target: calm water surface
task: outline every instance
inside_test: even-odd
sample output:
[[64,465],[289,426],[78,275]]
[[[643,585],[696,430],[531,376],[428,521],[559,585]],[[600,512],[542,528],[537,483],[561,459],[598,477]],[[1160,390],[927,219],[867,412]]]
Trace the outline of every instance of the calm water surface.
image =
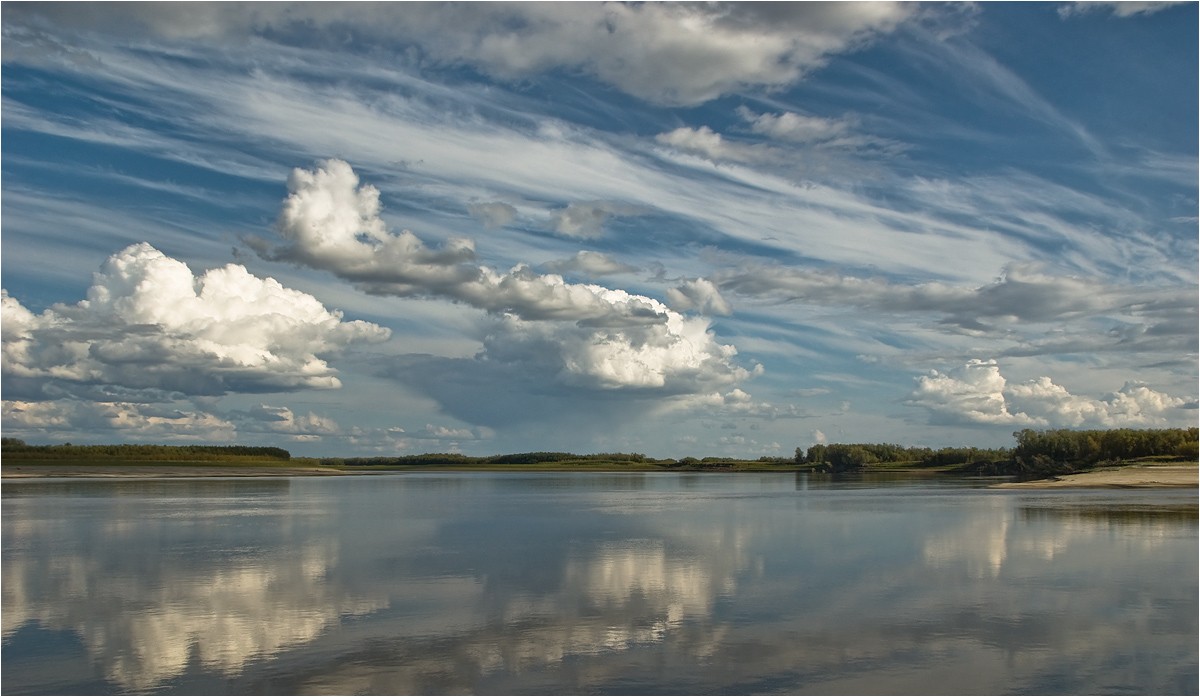
[[1198,694],[1197,495],[1195,490],[1029,492],[910,482],[832,482],[790,474],[406,474],[334,478],[4,482],[2,490],[2,689],[3,693],[606,694],[893,693]]

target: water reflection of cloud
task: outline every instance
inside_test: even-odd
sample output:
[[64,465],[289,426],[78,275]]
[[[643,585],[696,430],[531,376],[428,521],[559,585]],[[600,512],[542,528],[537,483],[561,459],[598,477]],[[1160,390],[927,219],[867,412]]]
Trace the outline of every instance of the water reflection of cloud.
[[694,559],[668,558],[663,540],[629,540],[624,542],[606,544],[586,558],[573,558],[567,562],[567,585],[577,587],[593,602],[601,605],[628,604],[634,596],[642,598],[650,605],[666,608],[669,614],[681,617],[685,614],[707,615],[714,597],[712,579],[707,571],[699,566]]
[[965,523],[950,530],[940,531],[928,537],[923,544],[923,553],[926,563],[934,567],[943,568],[963,565],[971,578],[997,577],[1008,555],[1008,536],[1012,518],[1011,508],[1005,500],[993,498],[980,501],[975,512]]
[[[296,693],[622,693],[667,683],[680,692],[920,692],[939,684],[949,693],[1007,685],[1018,691],[1051,693],[1064,672],[1084,676],[1084,685],[1192,686],[1183,673],[1146,678],[1121,667],[1134,634],[1140,651],[1189,660],[1177,637],[1194,635],[1196,618],[1174,610],[1194,607],[1195,520],[1150,514],[1114,522],[1095,515],[1027,510],[1034,499],[982,492],[929,497],[834,491],[755,497],[740,478],[732,495],[659,494],[626,485],[619,491],[639,502],[614,514],[615,493],[603,487],[529,493],[506,478],[494,491],[480,478],[446,490],[378,480],[328,494],[343,502],[291,517],[298,500],[276,500],[280,516],[264,516],[216,534],[212,516],[196,522],[204,564],[191,563],[160,520],[100,527],[130,554],[116,562],[92,551],[88,534],[67,554],[38,553],[65,530],[34,515],[5,531],[4,636],[30,623],[76,631],[111,680],[127,690],[147,690],[174,678],[177,687],[200,674],[226,678],[230,691]],[[1145,577],[1177,546],[1192,544],[1191,570]],[[93,605],[54,600],[83,591]]]
[[1015,507],[1005,497],[998,496],[981,499],[974,507],[974,513],[964,524],[928,535],[923,546],[923,557],[928,565],[939,568],[962,567],[971,578],[998,577],[1007,561],[1020,560],[1050,562],[1073,548],[1080,548],[1099,541],[1118,539],[1123,547],[1144,552],[1157,548],[1187,529],[1194,531],[1197,525],[1197,504],[1134,505],[1116,500],[1069,499],[1065,502],[1056,497],[1043,500],[1032,497]]
[[[323,580],[328,569],[337,563],[336,547],[319,544],[304,548],[298,556],[286,560],[273,555],[251,562],[227,564],[210,571],[160,567],[156,577],[109,576],[90,559],[79,557],[28,560],[15,558],[6,560],[2,571],[5,637],[27,622],[35,622],[45,628],[73,630],[81,637],[93,661],[105,666],[106,678],[127,690],[145,691],[185,672],[193,658],[205,669],[226,676],[238,675],[246,664],[308,641],[346,615],[363,615],[386,605],[386,597],[338,597]],[[45,579],[63,579],[62,587],[51,594],[46,592]]]

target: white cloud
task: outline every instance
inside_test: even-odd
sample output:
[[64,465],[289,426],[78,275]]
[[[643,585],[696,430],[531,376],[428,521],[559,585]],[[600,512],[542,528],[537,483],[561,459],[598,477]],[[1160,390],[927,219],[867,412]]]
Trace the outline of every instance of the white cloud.
[[584,250],[578,252],[572,257],[566,259],[556,260],[542,264],[541,267],[554,273],[561,274],[575,272],[594,277],[614,274],[635,272],[639,268],[621,263],[602,253]]
[[[779,405],[764,401],[756,401],[750,394],[739,388],[735,388],[724,393],[717,391],[677,396],[660,404],[657,410],[658,414],[681,414],[688,419],[694,419],[697,413],[710,417],[730,419],[749,418],[764,420],[809,418],[813,415],[800,410],[793,404]],[[763,372],[759,366],[754,373],[760,374]],[[751,424],[750,429],[756,429],[757,425]],[[737,427],[734,423],[728,427]]]
[[426,424],[423,433],[423,437],[434,439],[465,440],[473,440],[478,437],[471,429],[461,428],[452,428],[444,426],[435,426],[432,424]]
[[970,423],[999,424],[1032,424],[1032,420],[1025,414],[1015,415],[1009,412],[1004,394],[1006,382],[995,361],[972,360],[967,365],[944,374],[935,370],[917,379],[917,385],[909,403],[927,408],[936,415],[952,420],[960,420]]
[[615,216],[637,215],[646,212],[647,208],[609,201],[595,201],[591,202],[572,202],[565,208],[555,212],[551,217],[551,227],[557,233],[566,237],[588,239],[600,237],[604,231],[603,226],[608,219]]
[[[538,275],[526,266],[518,266],[503,275],[485,267],[468,266],[453,256],[439,257],[407,230],[398,235],[388,232],[379,216],[378,192],[371,186],[361,185],[348,164],[332,159],[313,172],[297,170],[289,180],[291,191],[280,218],[279,230],[291,245],[265,255],[298,261],[360,283],[371,291],[448,297],[504,317],[484,346],[489,360],[548,362],[563,383],[610,388],[626,387],[676,389],[676,383],[737,380],[748,373],[732,364],[735,348],[716,344],[704,320],[687,319],[655,299],[595,285],[566,283],[560,275]],[[704,306],[721,308],[722,304],[708,294]],[[472,248],[465,239],[455,249]]]
[[780,114],[755,114],[745,107],[740,107],[738,113],[751,124],[751,131],[776,139],[802,143],[809,143],[827,141],[847,135],[853,123],[846,119],[830,119],[799,114],[792,112],[784,112]]
[[680,151],[696,155],[714,161],[727,161],[745,163],[769,162],[777,158],[777,152],[760,144],[750,144],[727,140],[719,133],[715,133],[708,125],[699,128],[682,127],[656,135],[656,141]]
[[1128,382],[1119,390],[1099,399],[1071,394],[1065,387],[1056,384],[1048,377],[1041,377],[1018,384],[1009,384],[1001,373],[997,361],[975,360],[944,374],[935,370],[917,378],[917,385],[908,404],[926,408],[937,419],[951,422],[1060,428],[1071,427],[1109,428],[1114,427],[1160,427],[1194,422],[1194,416],[1183,413],[1187,400],[1153,390],[1143,384]]
[[518,210],[512,205],[501,202],[486,202],[484,203],[473,203],[468,206],[468,212],[474,217],[479,220],[488,228],[498,228],[506,226],[515,220]]
[[313,439],[325,436],[334,436],[342,434],[339,425],[332,419],[310,412],[306,414],[298,414],[288,407],[259,404],[238,415],[242,417],[238,423],[240,432],[261,432],[287,435],[299,439]]
[[[379,216],[378,195],[372,188],[361,186],[348,164],[334,160],[313,171],[294,175],[278,228],[288,244],[273,251],[265,241],[255,245],[265,257],[291,260],[331,272],[371,292],[456,300],[489,313],[482,350],[472,359],[401,356],[382,372],[408,384],[436,399],[445,412],[467,423],[494,427],[553,422],[559,418],[580,418],[596,429],[601,419],[617,424],[651,408],[654,398],[733,388],[762,370],[740,367],[735,346],[718,343],[704,317],[686,317],[656,299],[598,285],[567,283],[560,275],[536,273],[523,264],[502,273],[454,258],[435,259],[422,242],[407,231],[398,236],[387,231]],[[595,269],[611,266],[602,256],[577,255],[570,264]],[[577,406],[581,398],[593,401],[586,415],[564,416],[564,405]]]
[[691,393],[716,385],[731,385],[748,379],[753,373],[733,362],[737,352],[734,346],[718,344],[709,330],[709,322],[701,318],[687,318],[660,305],[657,309],[667,317],[666,322],[613,328],[592,328],[576,324],[528,322],[512,316],[503,317],[486,338],[483,358],[491,361],[525,364],[564,385],[594,389],[647,389],[670,393]]
[[494,313],[511,313],[528,320],[573,320],[595,325],[620,325],[666,322],[665,307],[653,299],[595,285],[566,283],[559,275],[539,275],[521,264],[504,273],[468,263],[474,256],[474,242],[468,239],[452,239],[442,251],[431,250],[410,231],[390,232],[379,216],[378,190],[360,182],[348,163],[336,159],[326,161],[313,171],[296,169],[289,179],[289,191],[276,228],[288,244],[273,248],[263,240],[249,241],[259,254],[269,259],[285,260],[329,271],[370,293],[386,295],[445,297]]
[[333,354],[354,343],[382,341],[389,336],[388,330],[364,321],[343,321],[341,313],[328,310],[312,296],[251,275],[243,266],[230,264],[195,276],[186,265],[141,242],[110,257],[95,276],[84,300],[72,306],[58,304],[35,316],[5,292],[0,292],[3,304],[3,372],[5,379],[176,391],[188,394],[215,394],[340,387],[334,369],[320,356]]
[[794,144],[807,147],[806,156],[811,158],[815,149],[828,150],[849,150],[861,154],[873,153],[886,155],[900,153],[908,148],[901,142],[858,132],[858,120],[851,116],[836,118],[827,118],[790,112],[758,114],[743,106],[738,108],[737,113],[749,124],[752,132],[765,136],[777,142]]
[[443,250],[431,250],[410,231],[390,232],[380,217],[379,191],[370,185],[359,185],[358,177],[347,163],[332,158],[314,170],[294,169],[288,181],[289,195],[285,201],[276,226],[279,233],[289,244],[281,248],[270,249],[261,241],[253,241],[255,249],[263,256],[327,270],[381,292],[403,295],[440,287],[457,285],[478,278],[478,271],[462,263],[474,259],[474,242],[462,238],[450,240]]
[[0,418],[6,431],[33,435],[120,432],[119,437],[140,440],[189,440],[211,442],[232,442],[236,437],[237,429],[232,422],[204,411],[124,402],[91,402],[67,399],[37,402],[14,400],[6,400],[0,403]]
[[688,279],[680,286],[667,290],[667,299],[672,308],[681,312],[694,310],[705,314],[727,316],[732,314],[732,309],[728,302],[722,297],[716,285],[710,280],[704,278]]

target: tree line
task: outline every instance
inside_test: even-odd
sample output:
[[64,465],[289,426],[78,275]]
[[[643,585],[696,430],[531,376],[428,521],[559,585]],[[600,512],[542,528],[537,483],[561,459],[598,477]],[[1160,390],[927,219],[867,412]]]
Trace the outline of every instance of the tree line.
[[361,458],[325,458],[320,461],[325,465],[368,466],[470,465],[519,464],[538,464],[572,462],[598,462],[633,463],[656,462],[639,453],[599,453],[582,455],[566,452],[555,452],[540,451],[536,452],[505,454],[486,456],[469,456],[458,453],[430,453],[410,455]]
[[144,444],[90,445],[75,445],[68,443],[57,445],[29,445],[19,438],[0,438],[0,449],[3,453],[18,456],[24,459],[47,459],[147,460],[160,461],[213,461],[237,459],[267,459],[290,460],[290,452],[279,447],[232,445],[166,445]]
[[968,465],[1008,460],[1012,452],[1005,448],[990,449],[971,447],[949,447],[936,450],[926,447],[912,447],[883,443],[836,444],[816,444],[805,450],[796,448],[794,462],[798,465],[809,465],[818,470],[843,471],[858,469],[881,463],[907,463],[919,467],[931,467],[951,465]]
[[[916,467],[953,467],[960,472],[978,474],[1014,474],[1020,476],[1048,476],[1138,458],[1170,458],[1196,461],[1200,455],[1198,427],[1169,429],[1049,430],[1026,429],[1014,432],[1015,448],[950,447],[938,449],[883,443],[816,444],[806,449],[796,448],[794,458],[761,457],[756,463],[775,466],[793,466],[816,471],[839,472],[858,470],[875,465],[900,464]],[[290,452],[279,447],[231,445],[162,445],[140,444],[102,445],[28,445],[19,438],[0,438],[3,453],[27,459],[69,459],[167,461],[290,460]],[[532,465],[556,463],[587,463],[642,464],[671,468],[720,469],[743,465],[751,461],[721,457],[654,459],[639,453],[600,453],[581,455],[567,452],[539,451],[485,456],[469,456],[457,453],[438,453],[362,458],[323,458],[321,464],[343,466],[500,465]]]
[[917,467],[959,466],[959,471],[984,474],[1042,475],[1064,473],[1105,464],[1140,458],[1165,458],[1195,460],[1200,459],[1199,429],[1193,427],[1184,429],[1034,430],[1026,429],[1013,433],[1017,445],[1013,448],[952,447],[937,449],[873,443],[837,444],[817,444],[806,449],[796,448],[794,461],[796,465],[809,465],[812,469],[835,472],[855,470],[882,463],[907,463]]
[[1193,427],[1185,429],[1149,429],[1071,430],[1063,429],[1038,431],[1026,429],[1013,433],[1017,443],[1013,451],[1014,461],[1031,467],[1047,463],[1065,463],[1089,468],[1101,463],[1148,457],[1174,457],[1182,459],[1198,459],[1200,429]]

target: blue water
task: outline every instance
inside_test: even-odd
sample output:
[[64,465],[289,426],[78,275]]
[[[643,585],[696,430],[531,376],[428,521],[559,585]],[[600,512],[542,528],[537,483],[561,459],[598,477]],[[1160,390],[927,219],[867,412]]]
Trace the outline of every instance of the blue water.
[[842,481],[789,474],[492,474],[488,473],[273,479],[5,481],[2,488],[2,691],[6,694],[56,693],[325,694],[1198,694],[1197,495],[1195,490],[993,491],[968,482]]

